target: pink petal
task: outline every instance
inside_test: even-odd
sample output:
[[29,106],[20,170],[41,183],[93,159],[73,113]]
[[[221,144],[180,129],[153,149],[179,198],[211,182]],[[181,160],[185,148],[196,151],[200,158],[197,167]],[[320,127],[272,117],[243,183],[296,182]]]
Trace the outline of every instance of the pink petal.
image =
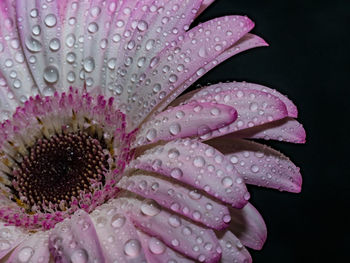
[[26,1],[16,0],[15,2],[17,23],[25,57],[28,62],[27,64],[38,88],[45,95],[53,95],[55,90],[60,91],[62,90],[62,80],[64,77],[62,74],[63,58],[60,46],[65,45],[60,37],[61,21],[56,0],[43,4],[38,1]]
[[143,124],[137,135],[134,147],[156,142],[160,140],[164,140],[167,141],[182,137],[199,136],[208,133],[208,132],[225,126],[233,122],[237,117],[237,113],[234,108],[224,105],[208,103],[199,103],[195,102],[186,105],[170,108],[154,117],[153,119]]
[[288,142],[295,143],[305,143],[306,139],[306,133],[302,125],[296,120],[288,117],[281,120],[276,121],[259,126],[232,133],[232,137],[241,138],[263,139],[268,140],[275,140]]
[[146,261],[145,255],[138,236],[137,231],[133,224],[129,219],[127,215],[128,208],[122,200],[116,199],[111,203],[105,204],[96,209],[91,215],[92,220],[96,230],[103,252],[106,262],[114,262],[116,261],[137,263]]
[[287,117],[288,113],[285,104],[278,98],[268,93],[256,90],[255,89],[241,88],[237,87],[231,90],[226,90],[216,93],[204,93],[208,95],[200,96],[193,95],[194,98],[189,99],[186,101],[192,101],[194,100],[202,103],[207,102],[223,104],[231,106],[237,110],[238,114],[237,120],[229,125],[220,129],[213,131],[200,137],[204,140],[217,137],[237,131],[257,126]]
[[69,219],[57,224],[51,233],[49,239],[49,249],[56,263],[82,262],[96,262],[100,263],[105,262],[104,256],[93,224],[89,215],[82,210],[79,210]]
[[[152,59],[150,65],[151,74],[145,81],[149,87],[140,89],[134,95],[128,107],[131,107],[129,114],[134,117],[133,121],[133,125],[140,123],[153,109],[157,105],[178,88],[185,81],[194,74],[201,76],[205,71],[203,67],[207,61],[211,61],[231,46],[249,31],[253,28],[253,22],[246,17],[238,16],[228,16],[209,21],[190,30],[184,36],[178,37],[182,43],[166,50],[160,55]],[[144,104],[147,100],[151,104]],[[153,88],[157,85],[157,89]]]
[[203,224],[211,228],[218,229],[222,229],[227,227],[230,220],[229,212],[227,207],[209,198],[191,187],[185,187],[170,180],[162,179],[155,174],[145,172],[141,171],[137,171],[130,176],[124,176],[118,184],[118,187],[128,190],[144,197],[152,199],[164,207],[174,211]]
[[158,239],[154,237],[150,237],[150,236],[138,230],[138,234],[143,247],[148,262],[157,263],[173,262],[190,263],[195,262],[191,260],[186,258],[184,258],[184,257],[168,247],[161,241]]
[[294,103],[285,96],[280,93],[276,90],[257,84],[250,83],[244,82],[233,82],[229,83],[221,83],[209,86],[196,91],[190,96],[186,100],[193,99],[199,99],[206,96],[210,95],[214,96],[222,92],[227,91],[231,91],[244,88],[248,90],[256,90],[264,92],[272,95],[279,98],[285,105],[287,109],[288,115],[290,117],[296,118],[298,116],[298,112],[297,108]]
[[15,6],[11,0],[4,0],[0,2],[0,55],[0,89],[6,94],[6,98],[11,98],[12,101],[17,101],[18,103],[27,99],[29,95],[33,94],[32,87],[35,85],[31,75],[27,68],[24,55],[18,34],[16,23]]
[[262,217],[256,209],[249,203],[242,209],[233,209],[235,208],[230,209],[231,213],[232,220],[229,228],[235,235],[244,245],[253,249],[260,250],[263,246],[266,240],[267,234],[267,229],[264,221]]
[[50,259],[50,254],[48,245],[49,233],[47,232],[38,232],[33,234],[24,241],[12,252],[10,257],[6,262],[10,263],[27,262],[33,262],[48,263]]
[[218,242],[213,231],[199,226],[185,219],[179,218],[174,219],[174,215],[166,211],[159,208],[153,203],[147,200],[143,201],[136,205],[136,199],[134,202],[133,200],[134,208],[129,210],[130,216],[135,225],[143,231],[148,234],[159,239],[168,246],[184,255],[202,262],[217,262],[220,257],[220,250]]
[[267,146],[246,140],[234,139],[234,134],[232,134],[231,138],[225,137],[225,139],[219,138],[209,142],[208,143],[213,146],[225,155],[226,158],[233,164],[235,168],[243,177],[246,183],[261,186],[278,189],[282,191],[295,192],[297,193],[301,191],[302,178],[300,173],[300,169],[293,164],[287,157],[275,150]]
[[226,203],[230,203],[235,207],[239,208],[244,206],[249,198],[249,194],[239,174],[235,172],[232,164],[219,152],[215,148],[201,143],[189,140],[179,140],[170,142],[162,146],[158,146],[144,153],[131,163],[130,167],[149,171],[153,171],[175,179],[204,191]]
[[62,58],[64,65],[62,68],[62,77],[61,79],[64,90],[67,90],[70,86],[77,87],[84,87],[84,80],[85,72],[81,65],[84,58],[84,45],[81,40],[85,33],[86,28],[85,24],[86,14],[89,10],[92,1],[85,1],[62,0],[56,1],[62,22],[61,42]]
[[202,4],[198,12],[197,16],[199,15],[212,4],[215,0],[203,0]]
[[3,258],[11,251],[22,242],[27,236],[28,238],[28,234],[24,232],[19,228],[14,226],[6,226],[4,222],[0,222],[0,260]]
[[4,79],[0,71],[0,122],[2,122],[10,118],[12,114],[19,105],[20,104],[18,100],[14,99],[14,95],[12,91],[12,88],[8,86],[6,80]]
[[[130,117],[128,124],[138,117],[136,116],[143,113],[138,109],[134,110],[134,104],[136,98],[138,100],[136,104],[149,105],[150,100],[146,101],[144,96],[137,96],[145,90],[153,91],[155,83],[150,86],[141,82],[152,76],[150,65],[153,58],[159,56],[165,58],[164,52],[173,46],[178,40],[179,35],[182,35],[189,27],[201,3],[201,0],[189,1],[166,0],[156,1],[130,1],[124,2],[112,24],[116,24],[118,26],[113,26],[108,39],[109,45],[106,57],[107,65],[107,75],[104,85],[107,95],[115,96],[124,112]],[[129,128],[131,131],[135,126]],[[164,80],[159,84],[163,84]]]
[[[209,71],[213,68],[229,58],[237,54],[253,48],[264,46],[268,45],[263,39],[253,34],[247,33],[232,46],[217,57],[213,59],[210,63],[206,63],[203,67],[205,71],[205,73]],[[189,98],[193,94],[197,92],[196,90],[179,97],[184,90],[185,90],[197,80],[201,77],[194,73],[188,80],[181,85],[181,87],[176,90],[165,100],[158,106],[155,112],[160,112],[168,105],[176,106],[187,98]]]
[[239,263],[251,263],[252,259],[249,253],[240,241],[232,232],[228,231],[226,231],[226,232],[218,234],[217,233],[222,250],[222,255],[221,262],[224,263],[236,262]]
[[[101,94],[101,89],[106,89],[106,69],[109,76],[110,72],[107,64],[109,60],[107,57],[109,53],[118,51],[118,60],[123,61],[126,56],[126,50],[121,50],[122,45],[118,44],[119,49],[111,50],[112,46],[114,49],[112,31],[114,36],[117,31],[124,33],[127,27],[119,27],[116,21],[121,21],[127,26],[133,18],[135,22],[142,17],[142,12],[140,12],[141,1],[130,0],[123,3],[119,1],[111,0],[92,0],[88,9],[88,14],[84,16],[85,21],[84,38],[83,50],[84,50],[83,66],[85,74],[84,73],[85,82],[89,91],[93,88]],[[96,57],[96,49],[98,49],[99,55]],[[135,29],[134,27],[131,35],[134,33]],[[113,96],[116,94],[107,94]]]

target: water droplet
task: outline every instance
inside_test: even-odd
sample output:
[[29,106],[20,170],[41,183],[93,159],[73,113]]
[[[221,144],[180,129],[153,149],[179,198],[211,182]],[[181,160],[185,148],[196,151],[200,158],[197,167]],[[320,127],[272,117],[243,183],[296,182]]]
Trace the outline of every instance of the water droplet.
[[251,167],[251,171],[255,173],[257,173],[259,171],[259,167],[256,165],[252,165]]
[[112,39],[114,43],[115,42],[116,43],[120,41],[121,40],[121,36],[119,34],[115,34]]
[[188,193],[190,194],[188,194],[191,199],[195,200],[199,200],[202,196],[197,190],[193,190]]
[[111,224],[113,228],[119,228],[123,227],[126,221],[126,219],[123,215],[117,214],[116,214],[112,217],[111,222]]
[[72,253],[71,260],[72,263],[87,263],[88,261],[88,256],[87,252],[83,249],[79,249],[77,250]]
[[13,86],[17,89],[19,89],[21,86],[21,81],[18,79],[17,79],[13,82]]
[[148,51],[152,49],[155,43],[155,40],[153,39],[149,39],[146,43],[145,49]]
[[24,263],[28,262],[34,253],[34,251],[31,247],[25,246],[27,247],[23,247],[19,252],[17,257],[19,262]]
[[49,46],[52,51],[56,51],[60,49],[60,40],[58,38],[54,38],[50,41]]
[[178,168],[173,168],[175,169],[172,169],[170,173],[171,177],[175,178],[176,179],[180,179],[183,175],[183,174],[182,170]]
[[30,11],[30,15],[32,18],[36,18],[38,15],[38,10],[37,9],[33,9]]
[[55,15],[54,14],[50,14],[46,16],[44,20],[46,26],[50,27],[54,27],[56,25],[57,21],[57,19]]
[[116,63],[116,59],[114,58],[112,58],[108,60],[107,64],[108,68],[112,70],[115,69]]
[[69,34],[66,39],[66,43],[67,47],[68,47],[72,48],[74,45],[76,41],[75,35],[73,34]]
[[254,102],[250,104],[250,110],[253,111],[257,111],[258,107],[258,104]]
[[99,28],[97,24],[98,23],[93,22],[89,24],[88,27],[88,31],[91,33],[95,33],[97,32]]
[[126,255],[133,257],[135,257],[139,255],[141,249],[141,245],[139,241],[135,239],[131,239],[127,241],[124,246],[124,251]]
[[160,213],[161,210],[160,209],[158,204],[151,200],[146,200],[142,202],[141,209],[142,213],[148,216],[152,216],[152,217]]
[[154,254],[161,254],[165,252],[166,247],[163,242],[162,242],[156,238],[152,237],[149,241],[149,247],[150,251]]
[[199,156],[198,156],[194,158],[193,165],[196,167],[203,167],[205,165],[205,161],[203,157]]
[[181,226],[181,220],[178,216],[174,215],[171,215],[168,220],[168,222],[171,226],[176,228],[180,226]]
[[100,7],[93,7],[91,10],[90,14],[94,17],[96,18],[101,12],[101,11]]
[[224,187],[228,187],[232,186],[233,182],[232,178],[227,176],[228,177],[224,177],[221,182]]
[[157,135],[157,131],[153,128],[149,130],[148,131],[146,135],[146,139],[149,141],[153,141],[156,137]]
[[170,74],[169,81],[171,83],[175,83],[178,79],[177,75],[173,74],[171,76]]
[[30,37],[25,40],[25,45],[28,50],[34,53],[39,52],[40,52],[42,48],[42,44],[40,42],[35,39],[31,37]]
[[174,136],[180,133],[181,131],[181,126],[177,123],[173,123],[175,124],[170,125],[169,130],[170,134]]
[[45,81],[51,84],[57,82],[59,78],[59,74],[58,69],[54,66],[49,66],[44,69],[44,74],[43,76]]
[[93,57],[89,57],[85,59],[83,63],[84,69],[86,72],[91,73],[95,68],[95,62]]
[[201,76],[205,73],[205,69],[203,68],[199,68],[201,69],[198,69],[196,73],[198,75],[196,76]]
[[148,29],[148,25],[147,22],[146,22],[142,20],[140,21],[139,22],[137,26],[137,29],[143,32],[144,31]]
[[169,150],[168,153],[168,157],[171,159],[178,158],[180,154],[178,150],[174,148],[173,148]]
[[68,63],[72,63],[71,64],[75,62],[76,58],[76,57],[75,53],[71,52],[70,52],[68,53],[67,54],[66,59]]
[[75,81],[76,77],[75,73],[72,71],[70,71],[67,75],[67,80],[71,83]]

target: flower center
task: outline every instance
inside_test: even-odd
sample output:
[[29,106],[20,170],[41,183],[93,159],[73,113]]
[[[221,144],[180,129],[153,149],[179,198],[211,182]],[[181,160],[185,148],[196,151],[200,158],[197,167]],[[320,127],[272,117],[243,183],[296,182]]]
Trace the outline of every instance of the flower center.
[[106,99],[101,95],[97,96],[86,92],[80,92],[71,88],[67,93],[56,93],[51,97],[37,96],[28,100],[23,107],[17,108],[11,119],[0,125],[0,219],[12,225],[22,226],[34,230],[42,228],[49,229],[81,208],[89,213],[108,200],[115,197],[119,192],[117,184],[121,177],[125,167],[134,153],[130,148],[134,133],[126,133],[126,124],[125,115],[120,111],[112,98]]
[[80,192],[91,192],[91,182],[101,181],[104,185],[104,173],[109,170],[108,160],[109,156],[105,154],[103,150],[106,146],[104,142],[94,138],[85,132],[78,132],[65,134],[55,135],[48,139],[39,139],[35,145],[29,150],[29,154],[23,160],[18,169],[14,170],[15,181],[18,185],[19,194],[31,206],[35,205],[41,208],[50,204],[57,205],[63,210],[65,208],[64,204],[68,204],[72,201],[72,197],[79,198]]

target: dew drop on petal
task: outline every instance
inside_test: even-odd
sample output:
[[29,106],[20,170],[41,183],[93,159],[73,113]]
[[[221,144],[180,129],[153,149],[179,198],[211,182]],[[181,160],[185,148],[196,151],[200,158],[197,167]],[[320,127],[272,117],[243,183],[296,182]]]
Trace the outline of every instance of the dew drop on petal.
[[203,157],[199,156],[195,157],[193,161],[193,165],[196,167],[203,167],[205,165],[205,161]]
[[33,35],[37,36],[40,35],[41,31],[41,29],[39,25],[34,25],[32,29],[32,31]]
[[253,165],[251,166],[251,170],[253,173],[257,173],[259,171],[259,167],[257,165]]
[[98,25],[96,24],[98,23],[93,22],[89,24],[88,27],[88,31],[91,33],[96,33],[99,29]]
[[141,245],[139,241],[135,239],[131,239],[127,241],[124,246],[124,251],[126,255],[133,257],[135,257],[139,255],[141,249]]
[[50,27],[54,27],[56,25],[57,21],[57,19],[55,15],[54,14],[50,14],[46,16],[44,20],[46,26]]
[[69,46],[70,48],[73,47],[76,41],[75,35],[73,34],[69,34],[66,39],[66,42],[65,42],[68,48]]
[[232,178],[227,176],[228,177],[224,177],[221,182],[224,187],[228,187],[232,186],[233,182]]
[[148,216],[152,216],[152,217],[160,213],[160,209],[158,205],[158,204],[153,201],[149,200],[144,200],[141,206],[141,209],[142,213]]
[[147,22],[146,22],[142,20],[140,21],[139,22],[137,26],[137,29],[141,31],[144,31],[148,29],[148,25]]
[[180,225],[181,227],[181,220],[178,216],[174,215],[171,215],[168,220],[169,225],[175,228],[179,227]]
[[111,226],[114,228],[119,228],[123,227],[126,221],[126,219],[123,215],[117,214],[116,214],[112,217],[111,222]]
[[86,72],[91,73],[95,68],[95,62],[93,57],[89,57],[85,59],[83,63],[84,69]]
[[169,130],[170,134],[174,136],[180,133],[181,132],[181,128],[180,124],[176,123],[171,125],[170,124]]
[[52,51],[58,51],[60,48],[60,40],[57,38],[53,38],[55,39],[50,40],[49,46]]
[[67,54],[66,59],[68,63],[74,63],[76,59],[76,57],[75,53],[71,52],[70,52],[68,53]]
[[25,40],[25,45],[28,50],[34,53],[40,52],[42,48],[42,44],[38,41],[35,39],[31,37],[30,37]]
[[55,83],[57,82],[59,78],[59,74],[57,68],[54,66],[49,66],[44,69],[44,72],[43,76],[45,81],[51,84]]
[[34,253],[34,251],[31,247],[25,246],[27,247],[23,247],[19,252],[17,257],[19,262],[21,263],[25,263],[29,261]]
[[171,159],[178,158],[180,154],[178,150],[174,148],[173,148],[169,150],[168,153],[168,157]]
[[149,241],[149,248],[152,253],[158,255],[164,253],[166,247],[163,242],[162,242],[156,238],[152,237]]
[[183,174],[182,170],[178,168],[173,168],[175,169],[172,169],[170,173],[171,177],[175,178],[176,179],[180,179],[183,175]]
[[74,251],[71,256],[71,259],[70,259],[72,263],[87,263],[88,261],[88,255],[86,251],[82,249],[77,249],[79,250]]

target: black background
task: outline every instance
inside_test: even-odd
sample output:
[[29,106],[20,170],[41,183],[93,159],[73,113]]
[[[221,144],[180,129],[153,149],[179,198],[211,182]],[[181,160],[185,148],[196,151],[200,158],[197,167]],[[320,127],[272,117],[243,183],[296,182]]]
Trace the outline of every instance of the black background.
[[301,169],[303,176],[303,188],[301,194],[292,194],[254,187],[250,187],[252,194],[252,202],[264,217],[268,228],[268,239],[262,251],[252,252],[254,262],[284,263],[295,262],[349,262],[349,256],[345,257],[345,251],[349,250],[350,240],[349,234],[350,218],[347,213],[350,207],[349,197],[350,187],[350,163],[348,129],[350,117],[350,86],[348,80],[350,73],[350,1],[272,0],[218,0],[198,18],[195,24],[220,16],[233,14],[246,15],[254,21],[256,25],[252,32],[262,37],[269,43],[270,47],[258,48],[241,54],[230,59],[213,70],[198,82],[202,85],[229,80],[245,81],[262,84],[276,89],[285,94],[295,102],[299,109],[299,121],[303,123],[307,133],[307,142],[304,146],[284,143],[268,143],[290,157]]

